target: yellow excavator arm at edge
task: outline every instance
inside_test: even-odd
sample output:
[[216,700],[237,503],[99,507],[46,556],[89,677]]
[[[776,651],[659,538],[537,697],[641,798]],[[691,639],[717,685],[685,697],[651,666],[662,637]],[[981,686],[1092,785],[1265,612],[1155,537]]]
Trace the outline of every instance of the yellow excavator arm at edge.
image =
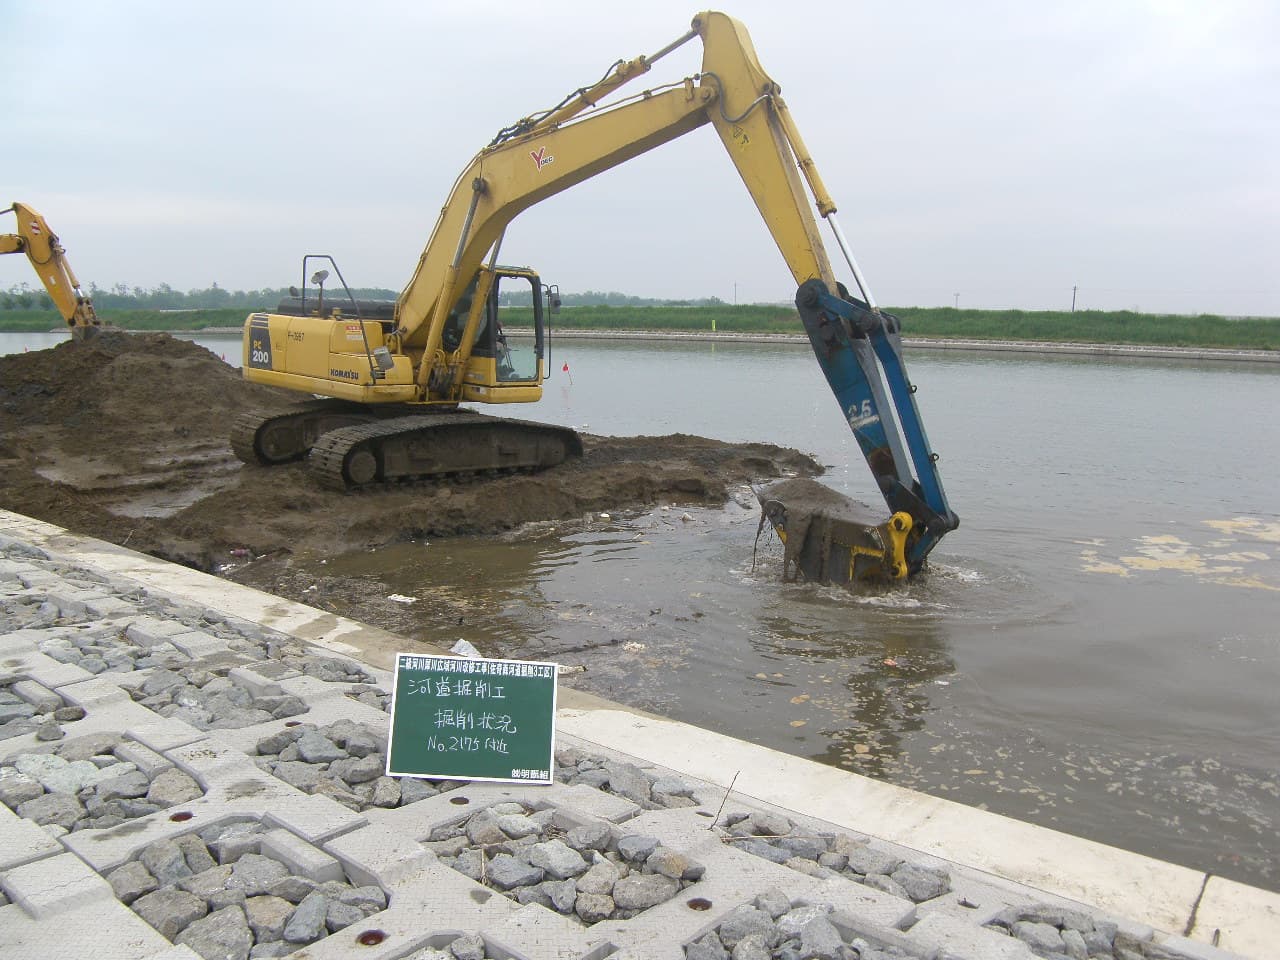
[[52,301],[75,336],[83,337],[94,334],[101,326],[90,298],[84,295],[66,257],[65,250],[42,216],[29,206],[16,202],[0,213],[14,213],[17,220],[17,233],[0,234],[0,254],[25,253]]

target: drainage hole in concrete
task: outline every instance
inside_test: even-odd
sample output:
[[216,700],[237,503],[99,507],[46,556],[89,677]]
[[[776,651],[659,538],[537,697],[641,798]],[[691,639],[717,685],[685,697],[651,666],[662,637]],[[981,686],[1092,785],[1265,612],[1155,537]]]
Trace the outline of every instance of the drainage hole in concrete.
[[357,935],[356,940],[360,945],[369,946],[374,946],[380,944],[386,939],[387,935],[384,931],[376,930],[367,930]]
[[184,822],[193,818],[193,813],[186,811],[181,811],[170,815],[169,820],[175,822]]
[[687,901],[687,906],[691,909],[697,911],[706,911],[712,907],[712,901],[701,897],[695,897]]
[[450,798],[450,803],[456,805],[465,805],[470,803],[469,798],[462,796],[457,796]]

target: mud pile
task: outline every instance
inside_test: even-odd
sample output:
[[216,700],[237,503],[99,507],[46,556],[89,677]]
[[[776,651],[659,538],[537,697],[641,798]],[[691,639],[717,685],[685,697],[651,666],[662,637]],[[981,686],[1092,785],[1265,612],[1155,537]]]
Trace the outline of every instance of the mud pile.
[[303,550],[338,552],[413,539],[504,531],[535,521],[570,520],[588,513],[660,503],[720,503],[738,483],[791,473],[814,474],[821,468],[805,454],[764,444],[730,444],[688,436],[613,438],[584,436],[584,458],[540,474],[471,481],[440,481],[401,489],[346,495],[322,489],[311,477],[305,462],[272,468],[244,466],[233,456],[227,440],[232,422],[243,411],[282,409],[299,400],[299,395],[243,382],[238,372],[203,347],[165,335],[108,331],[88,342],[69,341],[49,350],[0,357],[0,506],[87,534],[207,570],[247,551],[255,555]]

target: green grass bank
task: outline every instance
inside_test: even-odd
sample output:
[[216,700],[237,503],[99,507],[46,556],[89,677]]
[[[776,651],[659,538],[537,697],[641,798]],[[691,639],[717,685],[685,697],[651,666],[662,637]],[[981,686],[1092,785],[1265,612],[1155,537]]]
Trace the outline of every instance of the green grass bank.
[[[1191,316],[1148,314],[1125,311],[1086,311],[1068,312],[932,308],[893,308],[907,336],[951,339],[1010,340],[1267,350],[1280,350],[1280,318],[1227,318],[1210,315]],[[589,330],[715,331],[725,333],[802,333],[795,311],[779,306],[725,305],[689,307],[565,306],[553,320],[554,328]],[[246,311],[233,308],[185,311],[105,310],[99,313],[112,324],[129,330],[195,330],[241,326]],[[0,331],[39,331],[59,328],[61,321],[55,312],[36,310],[0,310]],[[529,308],[503,308],[504,321],[516,327],[528,323]]]

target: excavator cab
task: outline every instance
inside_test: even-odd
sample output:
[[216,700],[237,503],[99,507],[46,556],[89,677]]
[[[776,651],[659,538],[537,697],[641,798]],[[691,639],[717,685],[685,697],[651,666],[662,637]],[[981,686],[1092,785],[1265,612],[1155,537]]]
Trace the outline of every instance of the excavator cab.
[[[464,369],[460,400],[482,402],[529,402],[540,398],[542,382],[546,374],[547,335],[541,281],[537,274],[527,267],[485,267],[478,272],[450,312],[441,335],[441,348],[456,358],[455,362]],[[462,350],[469,329],[473,329],[469,351]],[[475,302],[477,289],[487,290],[482,303]]]
[[[492,277],[492,282],[472,345],[468,382],[488,382],[492,386],[515,382],[540,383],[545,373],[546,336],[540,280],[536,273],[520,268],[497,268]],[[450,314],[442,335],[444,349],[457,349],[464,331],[466,314],[471,309],[479,274]],[[487,377],[489,360],[493,362],[492,378]]]

